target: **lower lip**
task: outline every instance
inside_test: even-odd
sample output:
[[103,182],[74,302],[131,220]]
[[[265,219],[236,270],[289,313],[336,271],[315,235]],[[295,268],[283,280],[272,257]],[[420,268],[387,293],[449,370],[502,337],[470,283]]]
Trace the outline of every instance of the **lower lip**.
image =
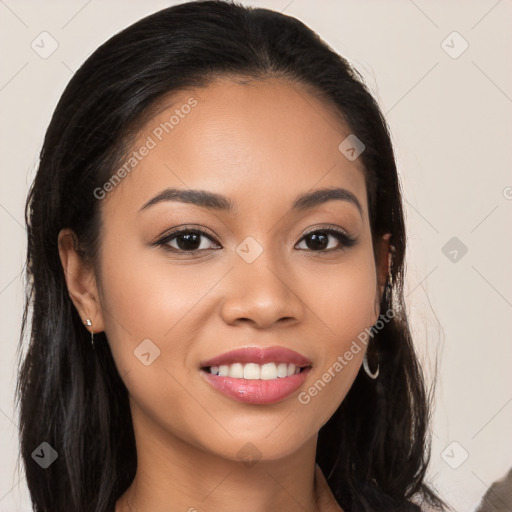
[[252,380],[238,378],[222,377],[212,374],[207,371],[201,370],[209,384],[228,397],[241,402],[253,404],[273,404],[284,400],[300,388],[309,374],[311,366],[298,373],[291,376],[269,380],[256,379]]

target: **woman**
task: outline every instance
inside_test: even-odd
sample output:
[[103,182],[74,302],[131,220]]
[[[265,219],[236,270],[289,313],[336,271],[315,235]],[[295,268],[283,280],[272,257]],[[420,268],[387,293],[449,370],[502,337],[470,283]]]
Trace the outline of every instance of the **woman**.
[[75,74],[58,104],[45,137],[39,168],[27,201],[29,291],[23,330],[32,304],[30,347],[22,363],[17,392],[20,403],[21,451],[35,511],[292,511],[378,511],[419,510],[427,505],[442,510],[444,505],[424,481],[429,456],[427,395],[408,326],[402,290],[406,239],[398,178],[388,129],[377,105],[357,73],[300,21],[275,12],[217,0],[175,5],[135,23],[103,44]]

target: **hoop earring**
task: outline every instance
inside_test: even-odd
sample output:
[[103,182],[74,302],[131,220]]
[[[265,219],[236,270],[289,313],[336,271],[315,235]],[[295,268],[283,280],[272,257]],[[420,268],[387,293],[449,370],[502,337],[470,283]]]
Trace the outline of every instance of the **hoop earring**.
[[374,373],[372,373],[369,367],[367,356],[367,352],[365,352],[363,359],[363,367],[365,372],[368,376],[369,377],[374,380],[379,376],[379,365],[378,363],[377,368]]
[[[94,333],[91,329],[91,342],[93,350],[95,350],[94,341]],[[90,319],[86,319],[86,325],[89,327],[93,326],[92,325],[92,323]]]

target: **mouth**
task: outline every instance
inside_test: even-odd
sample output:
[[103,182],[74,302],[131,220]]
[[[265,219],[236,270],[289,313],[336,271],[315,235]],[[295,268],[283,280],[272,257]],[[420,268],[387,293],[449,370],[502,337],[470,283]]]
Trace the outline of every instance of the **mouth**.
[[272,347],[266,348],[248,347],[243,349],[238,349],[221,355],[200,364],[201,375],[211,386],[229,398],[242,402],[253,404],[271,404],[279,402],[287,398],[302,386],[313,366],[311,361],[297,352],[281,347]]
[[312,366],[298,366],[293,363],[281,362],[272,362],[261,365],[256,363],[247,363],[245,364],[238,362],[229,365],[211,366],[202,367],[201,370],[220,377],[228,377],[249,380],[275,380],[281,378],[291,377],[302,372]]

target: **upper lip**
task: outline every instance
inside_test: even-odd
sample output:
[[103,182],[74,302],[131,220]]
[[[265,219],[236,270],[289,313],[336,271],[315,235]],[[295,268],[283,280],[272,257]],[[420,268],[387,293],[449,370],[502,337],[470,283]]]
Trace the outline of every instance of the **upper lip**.
[[270,347],[246,347],[233,350],[220,355],[200,363],[201,368],[224,365],[230,365],[236,363],[255,363],[260,365],[273,362],[278,363],[292,363],[299,367],[311,366],[312,362],[308,358],[297,352],[287,348],[279,346],[272,346]]

